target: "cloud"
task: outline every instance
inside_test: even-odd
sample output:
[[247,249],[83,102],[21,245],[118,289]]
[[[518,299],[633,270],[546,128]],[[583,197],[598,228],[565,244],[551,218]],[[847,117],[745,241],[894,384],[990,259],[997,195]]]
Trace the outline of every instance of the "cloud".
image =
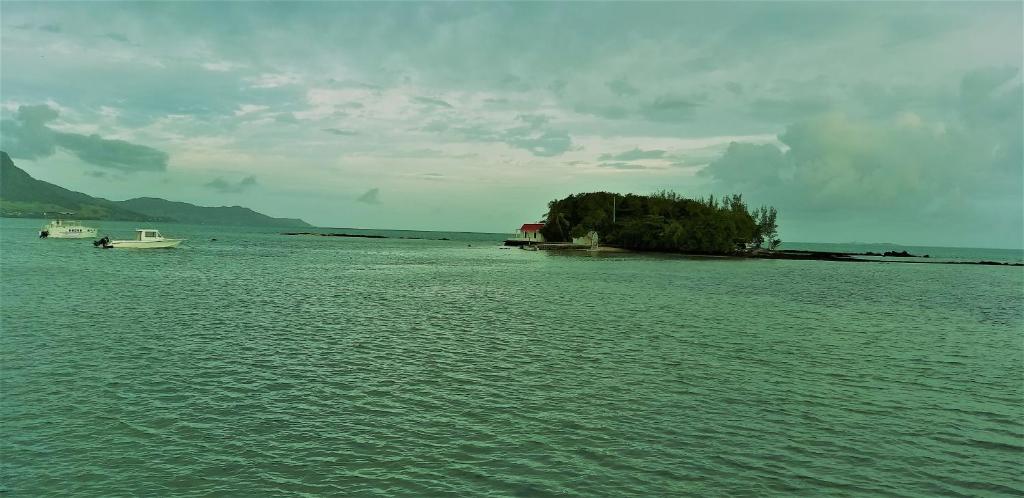
[[239,106],[237,110],[233,114],[237,117],[244,116],[251,114],[258,113],[265,110],[269,108],[269,106],[263,105],[248,104],[244,104]]
[[91,177],[98,178],[104,178],[108,176],[108,173],[103,171],[85,171],[84,174]]
[[521,114],[517,115],[516,119],[525,123],[532,127],[537,128],[542,127],[546,125],[550,122],[550,117],[544,115],[534,114]]
[[633,163],[619,162],[607,162],[605,163],[601,163],[597,165],[598,167],[611,169],[624,170],[638,170],[651,169],[647,166]]
[[973,71],[962,77],[959,115],[947,120],[930,119],[915,113],[893,109],[885,119],[858,118],[842,113],[829,113],[791,123],[778,138],[786,150],[771,145],[731,144],[722,157],[712,162],[704,173],[721,181],[755,190],[795,189],[804,201],[817,199],[828,205],[843,199],[848,206],[863,208],[876,205],[883,208],[905,203],[923,205],[921,195],[933,199],[971,190],[980,195],[980,189],[1006,190],[999,185],[1010,183],[1012,192],[1019,188],[1021,172],[1022,88],[1017,69],[1000,67]]
[[701,104],[697,99],[668,96],[644,99],[639,91],[635,94],[621,94],[623,89],[617,87],[611,91],[615,98],[601,98],[590,101],[576,101],[573,107],[577,112],[589,114],[611,120],[637,119],[654,123],[676,123],[692,121]]
[[560,155],[574,148],[572,140],[568,132],[564,130],[550,128],[549,124],[550,118],[544,115],[528,114],[517,115],[517,119],[527,125],[507,129],[499,135],[499,140],[504,142],[513,147],[523,149],[538,157],[548,157]]
[[240,193],[249,189],[257,185],[258,183],[255,176],[249,175],[235,183],[229,182],[220,177],[217,178],[203,185],[206,187],[215,190],[221,193]]
[[575,148],[570,135],[566,130],[554,128],[549,125],[550,117],[538,114],[520,114],[514,119],[525,124],[497,130],[487,125],[478,124],[463,126],[454,126],[440,120],[435,120],[414,130],[448,134],[461,140],[476,142],[502,142],[512,147],[525,150],[538,157],[550,157],[560,155]]
[[662,150],[642,150],[638,148],[634,148],[634,149],[617,154],[606,153],[599,156],[599,160],[606,161],[610,160],[617,161],[629,161],[647,159],[660,159],[666,157],[666,151]]
[[275,122],[289,124],[295,124],[299,123],[298,118],[293,113],[289,112],[275,114],[274,118]]
[[439,181],[443,181],[446,179],[446,175],[440,173],[432,172],[426,173],[419,173],[410,176],[423,180],[436,182]]
[[[210,62],[202,63],[201,66],[208,71],[219,72],[226,72],[241,68],[246,66],[241,64],[224,61],[217,61],[215,62]],[[270,80],[264,80],[263,83],[268,83]]]
[[639,94],[639,90],[628,82],[625,78],[619,79],[607,82],[606,85],[616,96],[631,96]]
[[444,132],[450,128],[449,124],[439,120],[435,120],[417,129],[417,131],[432,132],[436,133],[440,132]]
[[5,119],[0,124],[3,134],[1,147],[13,157],[34,160],[52,156],[60,148],[76,156],[83,161],[96,166],[124,171],[165,171],[169,157],[167,153],[151,147],[131,143],[123,140],[105,139],[95,134],[88,135],[55,131],[47,125],[59,117],[59,112],[47,105],[21,105],[14,119]]
[[84,135],[69,133],[56,133],[55,138],[58,146],[72,153],[85,162],[99,166],[126,171],[165,171],[168,159],[168,153],[146,146],[139,145],[120,140],[112,140],[104,139],[97,135]]
[[439,99],[417,96],[412,98],[413,101],[422,104],[429,106],[447,108],[453,108],[453,106],[444,100]]
[[333,78],[329,78],[326,83],[333,88],[346,88],[351,89],[351,88],[367,90],[373,90],[378,91],[383,89],[381,86],[360,81],[347,79],[341,80]]
[[262,89],[267,89],[298,84],[301,80],[298,75],[293,74],[271,73],[264,73],[258,76],[246,79],[251,88]]
[[619,120],[628,118],[636,114],[634,111],[618,104],[597,102],[587,102],[574,105],[574,110],[578,112],[584,113],[611,120]]
[[1013,79],[1017,71],[988,70],[968,74],[963,78],[961,119],[937,122],[912,113],[900,112],[880,121],[835,113],[794,122],[778,138],[784,146],[732,143],[724,154],[700,172],[721,192],[740,192],[757,201],[778,205],[780,213],[800,219],[830,219],[836,231],[858,223],[895,226],[901,223],[923,233],[939,234],[949,232],[977,233],[978,227],[988,227],[987,238],[1003,237],[1001,245],[1016,245],[1022,238],[1022,151],[1021,83]]
[[1002,125],[1011,122],[1021,114],[1022,95],[1020,80],[1016,78],[1020,71],[1017,67],[991,67],[972,71],[962,79],[960,87],[960,109],[965,121],[973,125]]
[[356,201],[367,204],[376,205],[381,203],[379,198],[380,192],[379,188],[372,188],[367,191],[356,198]]
[[561,130],[548,130],[536,132],[522,132],[518,130],[509,130],[505,136],[505,140],[509,145],[526,150],[536,156],[545,157],[549,157],[559,155],[573,148],[572,140],[567,131]]
[[5,119],[0,123],[2,146],[12,157],[32,160],[52,156],[56,151],[56,145],[55,132],[45,125],[49,122],[55,120],[59,115],[57,111],[46,105],[37,105],[29,106],[21,105],[18,109],[15,119]]
[[113,32],[108,32],[110,33],[105,33],[102,37],[122,43],[130,43],[130,40],[124,34]]
[[829,99],[821,96],[798,96],[791,98],[759,98],[749,103],[747,107],[749,113],[755,117],[769,121],[786,120],[792,120],[824,113],[834,105]]
[[443,158],[464,159],[478,157],[478,153],[455,153],[434,149],[424,149],[403,150],[385,151],[374,155],[378,157],[399,158],[414,158],[418,159],[429,158]]
[[671,122],[691,119],[695,111],[699,105],[696,101],[677,97],[659,97],[653,101],[642,106],[639,110],[640,115],[650,120],[655,121]]
[[341,136],[354,136],[358,134],[358,133],[354,131],[335,128],[325,128],[321,130],[334,135]]

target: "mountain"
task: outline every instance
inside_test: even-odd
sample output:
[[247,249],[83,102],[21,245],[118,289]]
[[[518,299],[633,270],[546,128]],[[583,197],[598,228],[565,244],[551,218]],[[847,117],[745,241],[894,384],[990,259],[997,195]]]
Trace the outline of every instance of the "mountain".
[[50,183],[34,179],[25,171],[17,167],[6,152],[0,151],[0,216],[9,217],[45,217],[45,213],[73,212],[75,218],[90,219],[103,219],[137,221],[170,221],[164,219],[129,210],[112,201],[69,190]]
[[300,219],[280,218],[274,218],[241,206],[221,207],[204,207],[182,202],[169,201],[161,198],[143,197],[119,202],[118,204],[130,210],[155,217],[172,219],[180,222],[194,224],[240,225],[260,226],[309,227],[309,224]]
[[274,218],[241,206],[221,207],[207,207],[155,198],[137,198],[124,201],[112,201],[69,190],[47,182],[34,179],[25,171],[17,167],[6,152],[0,151],[0,217],[45,217],[60,213],[78,219],[174,222],[206,224],[250,226],[310,227],[309,224],[299,219]]

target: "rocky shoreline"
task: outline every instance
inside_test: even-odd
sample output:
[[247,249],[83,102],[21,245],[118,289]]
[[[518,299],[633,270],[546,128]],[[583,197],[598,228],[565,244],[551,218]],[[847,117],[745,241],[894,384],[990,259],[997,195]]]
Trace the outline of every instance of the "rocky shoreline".
[[[866,252],[841,252],[798,250],[782,250],[770,251],[762,249],[757,249],[749,252],[730,255],[717,255],[674,253],[662,253],[701,258],[771,259],[776,260],[807,260],[862,263],[899,263],[922,264],[971,265],[1000,266],[1024,266],[1024,263],[1015,263],[984,260],[978,261],[952,261],[933,258],[929,255],[914,255],[906,251]],[[642,253],[647,251],[628,250],[610,246],[601,246],[597,250],[569,244],[549,243],[551,244],[537,244],[535,248],[541,250],[603,252],[627,252]],[[877,258],[898,258],[896,259],[875,259]]]
[[[799,250],[787,250],[769,251],[757,250],[739,257],[759,259],[815,260],[827,261],[893,263],[943,264],[977,265],[1000,266],[1024,266],[1024,263],[1017,263],[990,261],[985,260],[979,261],[952,261],[931,259],[929,255],[917,255],[911,254],[906,251],[887,251],[883,253],[871,252],[858,253],[854,252],[834,252]],[[879,257],[896,258],[900,259],[864,259],[868,257],[875,258]]]

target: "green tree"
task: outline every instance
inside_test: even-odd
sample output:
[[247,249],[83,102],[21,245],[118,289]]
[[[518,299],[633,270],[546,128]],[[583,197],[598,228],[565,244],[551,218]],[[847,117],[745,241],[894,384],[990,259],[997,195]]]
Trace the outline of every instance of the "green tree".
[[767,207],[762,223],[761,231],[765,240],[769,243],[769,249],[774,250],[782,243],[778,236],[777,217],[777,210],[773,207]]

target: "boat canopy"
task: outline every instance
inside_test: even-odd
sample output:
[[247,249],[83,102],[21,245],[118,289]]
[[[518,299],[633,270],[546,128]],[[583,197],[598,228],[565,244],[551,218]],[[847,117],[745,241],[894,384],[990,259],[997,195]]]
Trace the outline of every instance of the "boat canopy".
[[136,229],[136,235],[135,240],[140,240],[154,238],[158,238],[162,237],[159,231],[154,229]]

